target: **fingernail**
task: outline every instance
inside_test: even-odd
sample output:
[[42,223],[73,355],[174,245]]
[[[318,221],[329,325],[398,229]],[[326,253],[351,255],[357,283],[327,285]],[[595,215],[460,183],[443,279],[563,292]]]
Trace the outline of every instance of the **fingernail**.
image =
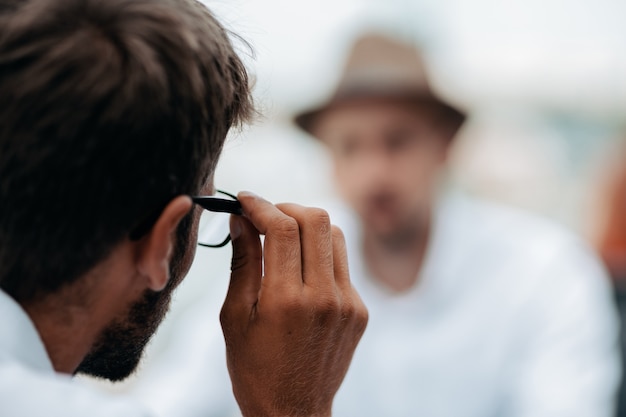
[[242,230],[241,220],[236,216],[232,215],[230,221],[230,236],[232,240],[234,240],[238,238],[241,234]]
[[238,195],[239,198],[244,197],[258,198],[257,199],[261,198],[261,197],[254,193],[249,191],[241,191]]

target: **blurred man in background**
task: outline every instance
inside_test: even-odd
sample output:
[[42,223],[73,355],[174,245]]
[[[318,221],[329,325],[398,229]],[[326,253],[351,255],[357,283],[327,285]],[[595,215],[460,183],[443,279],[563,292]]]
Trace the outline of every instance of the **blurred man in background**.
[[431,90],[418,52],[411,46],[377,33],[361,37],[352,48],[335,94],[328,103],[296,116],[296,124],[328,146],[333,158],[337,185],[348,206],[331,212],[332,218],[345,228],[353,280],[370,308],[371,322],[335,404],[337,416],[425,416],[448,417],[521,416],[612,417],[620,371],[617,338],[617,324],[607,278],[597,259],[582,242],[554,225],[521,212],[475,200],[446,190],[443,184],[447,154],[466,115],[444,101]]

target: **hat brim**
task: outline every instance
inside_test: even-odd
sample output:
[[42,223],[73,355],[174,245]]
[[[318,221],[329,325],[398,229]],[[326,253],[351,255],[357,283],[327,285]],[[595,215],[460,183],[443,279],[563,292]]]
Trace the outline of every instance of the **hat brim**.
[[376,98],[385,100],[410,102],[432,106],[440,110],[444,124],[454,133],[458,131],[465,121],[467,117],[466,113],[443,101],[431,94],[423,93],[406,92],[402,93],[396,92],[379,92],[375,94],[371,92],[363,92],[359,94],[338,95],[325,104],[300,113],[293,117],[293,121],[296,126],[315,137],[314,130],[316,122],[322,114],[343,103],[360,99]]

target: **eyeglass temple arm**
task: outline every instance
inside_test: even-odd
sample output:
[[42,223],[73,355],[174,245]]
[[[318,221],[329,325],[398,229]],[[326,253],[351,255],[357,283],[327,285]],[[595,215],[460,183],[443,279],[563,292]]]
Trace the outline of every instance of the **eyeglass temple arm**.
[[214,212],[218,212],[229,213],[237,215],[243,215],[242,207],[240,202],[236,200],[223,199],[211,196],[195,196],[197,197],[192,197],[192,201],[207,210]]

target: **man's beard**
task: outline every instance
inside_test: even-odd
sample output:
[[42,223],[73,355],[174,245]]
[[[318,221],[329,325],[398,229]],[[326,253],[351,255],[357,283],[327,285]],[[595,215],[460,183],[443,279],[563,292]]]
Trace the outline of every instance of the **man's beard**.
[[169,308],[172,293],[186,273],[194,253],[190,245],[193,238],[191,234],[193,217],[189,214],[181,222],[177,230],[175,246],[170,265],[170,278],[165,288],[158,293],[148,289],[139,301],[132,305],[126,317],[115,321],[104,329],[95,345],[83,360],[75,372],[115,381],[120,381],[131,375],[137,367],[141,359],[143,351],[165,316]]
[[427,237],[430,229],[430,213],[425,210],[414,211],[411,213],[395,220],[395,224],[383,230],[374,226],[365,224],[364,227],[367,234],[376,241],[379,246],[393,253],[399,253],[407,249],[412,249],[417,245],[422,244]]
[[166,294],[164,290],[160,292],[146,291],[141,300],[132,306],[128,315],[124,320],[120,319],[109,325],[101,334],[97,342],[74,372],[107,379],[113,381],[120,381],[132,374],[138,365],[145,347],[163,319],[168,309],[171,296],[171,291]]

